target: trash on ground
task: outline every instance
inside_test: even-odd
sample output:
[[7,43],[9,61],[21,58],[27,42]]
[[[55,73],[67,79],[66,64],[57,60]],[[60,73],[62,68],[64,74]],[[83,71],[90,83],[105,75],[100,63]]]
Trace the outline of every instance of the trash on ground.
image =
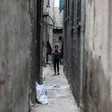
[[36,81],[36,98],[39,103],[44,104],[48,104],[47,91],[47,90],[44,85],[39,85]]

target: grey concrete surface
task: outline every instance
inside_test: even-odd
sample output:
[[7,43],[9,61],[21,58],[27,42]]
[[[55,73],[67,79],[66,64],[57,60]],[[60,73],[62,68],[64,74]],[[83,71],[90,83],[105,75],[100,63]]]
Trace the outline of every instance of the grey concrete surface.
[[[41,62],[42,58],[42,25],[40,26],[41,21],[42,23],[42,4],[43,6],[42,2],[44,1],[40,0],[30,0],[30,23],[31,21],[30,28],[30,34],[31,32],[30,39],[31,40],[30,47],[30,64],[31,62],[30,67],[30,76],[29,80],[30,90],[30,96],[29,94],[31,102],[34,103],[36,102],[35,97],[35,81],[38,81],[38,83],[42,83],[41,76],[41,66],[42,60]],[[39,3],[39,4],[37,3],[38,1]]]
[[30,69],[29,71],[30,55],[30,20],[29,9],[28,11],[29,4],[27,0],[22,1],[20,0],[0,0],[0,45],[0,112],[27,112],[28,110],[28,100],[29,88],[28,83],[29,75]]
[[112,85],[112,74],[112,37],[112,21],[111,23],[112,17],[112,0],[103,1],[102,3],[102,0],[94,1],[96,0],[64,0],[64,70],[72,89],[73,93],[76,98],[76,100],[83,110],[85,112],[112,112]]
[[[35,81],[40,81],[41,63],[41,58],[40,46],[41,48],[40,41],[40,25],[39,21],[41,17],[41,6],[40,8],[41,3],[40,3],[37,8],[37,0],[0,0],[0,51],[0,112],[28,112],[29,109],[28,106],[29,99],[32,99],[33,102],[35,102]],[[38,23],[37,20],[37,12],[35,11],[38,7]],[[38,33],[38,38],[37,35],[37,31]],[[37,50],[38,48],[38,52],[37,54]]]
[[49,102],[47,105],[36,104],[33,108],[32,106],[32,111],[30,112],[80,112],[78,107],[77,106],[77,105],[73,96],[69,88],[69,84],[68,84],[63,72],[63,66],[60,66],[60,75],[53,76],[54,71],[53,70],[52,64],[48,65],[46,65],[48,66],[43,68],[43,73],[45,77],[45,80],[44,85],[46,86],[47,90],[47,94]]

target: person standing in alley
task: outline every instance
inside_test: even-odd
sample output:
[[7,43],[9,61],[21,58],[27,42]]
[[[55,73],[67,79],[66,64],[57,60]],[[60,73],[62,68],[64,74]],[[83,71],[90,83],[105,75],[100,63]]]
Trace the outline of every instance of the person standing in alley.
[[56,75],[56,66],[57,68],[57,73],[59,76],[59,61],[61,64],[61,58],[60,51],[58,51],[58,44],[57,46],[56,44],[55,49],[52,53],[52,60],[54,67],[54,75]]

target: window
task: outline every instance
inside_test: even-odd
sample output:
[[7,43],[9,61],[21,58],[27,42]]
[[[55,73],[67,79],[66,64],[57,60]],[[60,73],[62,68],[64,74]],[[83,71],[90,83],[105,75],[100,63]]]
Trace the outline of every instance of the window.
[[62,41],[62,36],[60,36],[59,39],[59,41]]
[[49,8],[50,4],[50,0],[47,0],[47,5]]

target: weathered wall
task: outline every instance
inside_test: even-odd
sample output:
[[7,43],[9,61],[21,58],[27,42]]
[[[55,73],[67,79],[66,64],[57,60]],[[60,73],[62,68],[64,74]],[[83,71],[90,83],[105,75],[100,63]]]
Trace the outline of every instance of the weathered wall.
[[29,90],[28,81],[30,73],[29,70],[29,64],[30,58],[29,54],[30,50],[30,20],[29,9],[29,5],[28,1],[24,0],[25,1],[17,0],[0,0],[0,27],[1,25],[0,32],[0,111],[3,112],[23,112],[21,111],[27,112],[28,110],[28,98]]
[[[49,13],[49,16],[51,16],[47,18],[48,23],[52,24],[48,26],[48,30],[47,30],[48,31],[48,39],[50,44],[52,48],[53,47],[53,26],[54,26],[54,19],[53,19],[53,16],[54,16],[54,11],[53,8],[54,8],[54,0],[50,0],[50,7],[48,7],[48,13]],[[51,18],[50,18],[51,17]]]
[[[53,44],[54,46],[53,47],[56,45],[60,46],[59,47],[60,50],[61,48],[63,37],[62,33],[64,32],[60,31],[62,32],[58,32],[59,28],[61,31],[63,28],[63,10],[61,13],[59,10],[59,5],[57,8],[54,4],[54,8],[53,11],[54,9],[54,14],[53,18],[54,22],[54,28],[55,32],[53,32],[54,35],[53,40]],[[59,37],[62,37],[62,40],[59,40]],[[57,30],[57,31],[56,32],[56,30]]]
[[61,12],[59,11],[59,7],[54,7],[53,11],[54,9],[54,18],[53,16],[54,20],[54,27],[61,29],[63,28],[63,11]]
[[48,5],[48,0],[44,0],[43,3],[43,55],[42,62],[43,60],[43,65],[46,66],[46,62],[47,48],[47,42],[49,42],[52,48],[53,44],[53,24],[54,26],[53,17],[53,8],[54,0],[49,0],[49,4]]
[[42,57],[41,59],[42,55],[42,7],[43,3],[42,2],[44,1],[38,0],[30,0],[30,21],[31,23],[30,27],[31,25],[30,29],[31,28],[30,32],[31,30],[30,41],[31,39],[30,48],[30,64],[31,62],[30,67],[30,78],[29,82],[30,88],[30,96],[29,94],[31,102],[31,103],[35,103],[36,102],[35,85],[35,81],[37,81],[40,85],[42,82],[42,72],[41,65]]
[[[42,23],[43,21],[43,25],[42,28],[43,26],[42,33],[43,31],[42,44],[42,50],[43,48],[42,57],[42,62],[45,67],[46,65],[46,60],[47,48],[48,34],[47,28],[48,29],[47,19],[48,12],[47,8],[48,0],[43,0],[43,18]],[[44,13],[47,14],[47,15],[44,16]]]
[[[41,61],[40,56],[40,49],[38,49],[38,53],[36,52],[36,48],[39,48],[40,44],[40,40],[39,33],[37,38],[36,33],[36,26],[39,26],[38,24],[36,25],[36,21],[37,15],[31,7],[35,7],[32,1],[26,0],[0,0],[0,27],[1,25],[0,32],[0,112],[28,112],[29,92],[33,92],[31,96],[31,93],[30,93],[32,101],[33,102],[35,102],[35,80],[37,80],[41,82],[40,79],[40,71],[41,73],[40,64],[41,66],[40,61]],[[33,11],[35,13],[32,13],[32,9]],[[36,7],[35,10],[37,10]]]
[[[100,0],[98,1],[90,1],[86,0],[85,5],[85,15],[86,20],[85,27],[85,42],[84,51],[85,49],[84,56],[84,83],[83,88],[84,86],[83,92],[87,94],[84,94],[85,99],[84,104],[84,110],[87,112],[108,112],[112,111],[110,97],[111,99],[111,87],[110,83],[112,80],[110,79],[111,69],[112,68],[108,67],[112,65],[111,53],[112,51],[110,50],[111,48],[111,36],[110,34],[112,31],[109,31],[111,26],[110,24],[111,16],[109,16],[109,13],[111,13],[111,10],[109,10],[110,6],[109,5],[111,2],[111,0],[105,1]],[[88,106],[88,108],[85,107]]]
[[80,32],[81,28],[79,24],[81,14],[80,16],[80,0],[64,0],[64,70],[66,75],[68,79],[69,84],[70,83],[73,94],[75,97],[79,106],[80,102],[80,87],[81,83],[80,85],[81,80],[80,82],[81,71],[80,70],[81,66],[80,62],[81,63],[80,57],[81,53],[80,50],[81,52],[81,41],[80,43],[81,39]]
[[[81,107],[84,112],[111,112],[112,110],[112,74],[111,76],[112,70],[112,43],[111,45],[112,40],[111,38],[112,32],[111,28],[112,26],[111,22],[112,16],[111,14],[112,10],[111,8],[112,2],[111,0],[106,1],[98,0],[99,1],[91,0],[86,0],[85,2],[82,0],[65,0],[64,3],[64,38],[64,70],[69,82],[71,86],[71,88],[79,106]],[[85,18],[85,28],[84,30],[83,28],[83,24]],[[83,6],[85,5],[85,11],[83,7]],[[85,13],[85,17],[84,16]]]
[[[111,14],[112,10],[112,1],[110,0],[109,3],[109,29],[108,27],[109,31],[108,39],[109,37],[108,46],[109,46],[108,49],[110,52],[108,52],[108,72],[110,77],[111,83],[110,90],[111,88],[111,105],[112,103],[112,77],[111,72],[112,74],[112,68],[111,70],[112,66],[112,20],[111,22],[112,16],[112,12]],[[112,105],[111,106],[112,108]],[[111,108],[111,110],[112,110],[112,109]]]
[[55,46],[56,45],[60,46],[59,47],[59,51],[61,48],[61,46],[63,41],[58,39],[60,38],[58,37],[63,37],[62,33],[54,33],[54,37],[53,42],[54,44],[53,49]]

